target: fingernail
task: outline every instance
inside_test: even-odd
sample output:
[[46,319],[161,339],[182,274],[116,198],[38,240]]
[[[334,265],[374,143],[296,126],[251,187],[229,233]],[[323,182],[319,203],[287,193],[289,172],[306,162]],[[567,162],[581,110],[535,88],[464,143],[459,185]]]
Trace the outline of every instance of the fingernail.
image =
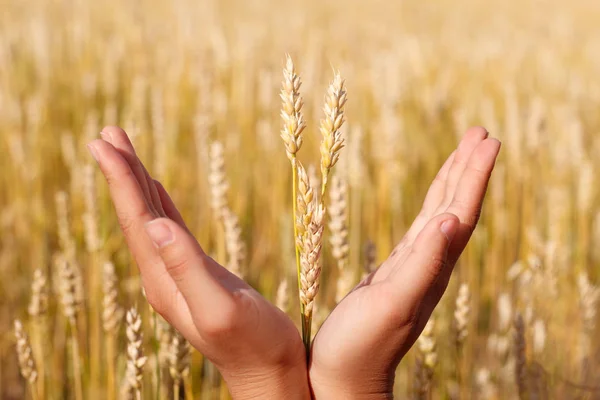
[[457,225],[458,227],[457,221],[453,219],[452,219],[444,221],[440,227],[441,232],[447,237],[448,241],[452,240],[457,230]]
[[101,130],[100,135],[102,138],[104,140],[110,143],[112,143],[112,138],[110,134],[103,131],[102,132]]
[[169,227],[164,222],[155,220],[146,224],[145,227],[146,232],[154,244],[157,248],[161,248],[170,244],[173,242],[174,238],[173,234]]
[[99,162],[99,156],[97,151],[94,145],[90,144],[88,144],[87,147],[89,151],[92,156],[96,161],[97,162]]

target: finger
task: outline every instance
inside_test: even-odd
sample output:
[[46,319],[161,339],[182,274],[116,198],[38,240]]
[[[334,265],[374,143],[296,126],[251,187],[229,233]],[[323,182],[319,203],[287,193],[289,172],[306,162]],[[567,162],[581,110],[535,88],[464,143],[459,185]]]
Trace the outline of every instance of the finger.
[[445,213],[431,219],[418,235],[402,268],[397,269],[390,275],[389,282],[397,288],[396,293],[402,297],[402,301],[407,301],[418,305],[433,285],[439,280],[442,275],[450,275],[453,265],[448,262],[448,249],[454,238],[459,225],[459,218],[453,214]]
[[139,182],[144,195],[148,200],[151,210],[158,216],[165,216],[160,201],[159,196],[153,181],[143,164],[139,159],[132,144],[125,131],[118,127],[114,126],[106,126],[100,134],[102,138],[112,144],[121,154],[129,164]]
[[223,286],[216,276],[223,271],[216,271],[224,268],[213,262],[203,251],[195,239],[183,228],[173,220],[166,218],[158,218],[145,225],[145,229],[148,236],[157,248],[169,274],[185,299],[198,330],[207,334],[218,330],[221,324],[231,324],[230,318],[235,312],[236,302],[232,292]]
[[453,163],[456,150],[450,154],[450,155],[441,168],[434,179],[427,193],[421,210],[413,223],[405,235],[405,243],[412,243],[417,235],[423,228],[443,201],[446,188],[446,182],[450,168]]
[[177,287],[171,279],[164,279],[167,272],[160,257],[149,239],[144,233],[144,225],[154,218],[137,179],[130,166],[118,151],[109,143],[103,140],[95,140],[88,145],[92,154],[97,161],[107,181],[111,197],[114,204],[119,222],[133,256],[140,270],[142,280],[151,304],[161,313],[166,312],[167,299],[172,299]]
[[463,138],[459,144],[455,154],[454,159],[447,176],[444,199],[438,209],[438,212],[443,212],[449,205],[453,197],[459,180],[472,153],[479,143],[480,143],[488,137],[488,133],[483,127],[475,127],[468,129]]
[[453,199],[447,211],[456,214],[461,222],[456,239],[450,250],[450,260],[456,260],[460,256],[478,222],[481,212],[483,201],[495,162],[500,150],[501,144],[497,139],[489,138],[478,145],[469,160],[465,170],[459,182]]
[[184,228],[189,231],[181,215],[175,205],[170,196],[162,184],[158,180],[154,180],[155,185],[163,208],[165,212],[167,217],[173,220],[177,223]]

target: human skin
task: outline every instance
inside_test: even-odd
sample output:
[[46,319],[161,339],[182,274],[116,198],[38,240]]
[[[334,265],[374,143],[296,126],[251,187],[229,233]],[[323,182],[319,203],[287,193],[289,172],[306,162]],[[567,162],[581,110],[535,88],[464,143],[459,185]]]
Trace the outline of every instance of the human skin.
[[404,238],[380,268],[365,279],[335,308],[315,338],[308,366],[302,341],[292,321],[251,287],[205,254],[190,232],[169,196],[160,183],[152,178],[139,159],[126,133],[118,127],[105,127],[101,133],[102,139],[93,140],[88,147],[106,178],[122,231],[139,268],[149,304],[170,323],[197,349],[215,364],[223,376],[234,399],[376,399],[392,397],[394,371],[398,363],[415,341],[447,286],[453,267],[464,248],[478,220],[485,191],[501,144],[495,139],[491,139],[483,128],[471,128],[441,169],[428,192],[423,208]]

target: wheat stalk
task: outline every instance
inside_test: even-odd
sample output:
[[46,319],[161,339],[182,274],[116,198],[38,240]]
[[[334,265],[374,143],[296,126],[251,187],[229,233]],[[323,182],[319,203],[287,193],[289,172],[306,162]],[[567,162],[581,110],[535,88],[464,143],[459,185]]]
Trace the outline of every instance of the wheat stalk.
[[525,326],[522,315],[518,312],[514,321],[514,330],[513,341],[515,361],[515,379],[518,390],[519,399],[524,400],[528,400],[528,392],[527,388],[528,380],[527,367],[525,333]]
[[46,275],[42,268],[35,269],[31,288],[32,292],[31,299],[28,308],[28,312],[31,318],[32,326],[32,335],[33,347],[36,359],[40,360],[38,364],[38,388],[40,397],[45,398],[45,360],[44,342],[47,332],[48,294],[48,287]]
[[35,400],[38,398],[38,390],[36,384],[38,378],[38,374],[31,347],[26,333],[20,320],[15,320],[14,324],[15,336],[17,341],[16,346],[18,361],[21,375],[25,378],[29,385],[32,397]]
[[107,399],[115,399],[115,384],[116,380],[115,371],[115,347],[119,326],[122,320],[124,312],[118,302],[118,289],[117,278],[114,266],[111,262],[105,262],[103,269],[103,302],[102,323],[105,334],[106,344],[107,378]]
[[126,333],[127,339],[127,362],[125,375],[126,383],[125,390],[128,396],[132,396],[137,400],[141,400],[141,394],[143,374],[143,369],[148,357],[143,356],[142,342],[143,344],[142,324],[142,320],[135,307],[132,307],[127,313],[126,319],[127,323]]

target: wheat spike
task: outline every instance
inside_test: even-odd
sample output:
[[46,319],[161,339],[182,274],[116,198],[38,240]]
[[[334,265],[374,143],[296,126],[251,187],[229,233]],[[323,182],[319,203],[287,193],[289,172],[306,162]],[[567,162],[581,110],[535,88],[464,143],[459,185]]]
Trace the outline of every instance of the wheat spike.
[[348,206],[347,201],[347,196],[348,186],[345,180],[334,174],[330,194],[330,201],[328,209],[330,220],[329,225],[329,229],[331,233],[330,242],[332,246],[332,255],[336,259],[338,271],[338,276],[336,292],[336,302],[341,301],[344,296],[351,290],[354,284],[354,273],[349,267],[348,263],[349,249],[348,238],[347,215]]
[[141,392],[143,373],[143,369],[148,357],[143,356],[142,342],[143,344],[142,321],[140,316],[135,308],[131,308],[127,313],[127,327],[126,331],[127,341],[127,362],[125,375],[126,383],[126,390],[137,399],[141,399]]
[[244,264],[246,260],[246,247],[242,237],[242,232],[237,215],[233,211],[226,209],[223,215],[225,236],[225,242],[228,255],[228,261],[227,266],[228,270],[243,279]]
[[225,173],[225,165],[223,145],[220,142],[216,141],[211,144],[210,150],[209,175],[209,181],[211,193],[211,206],[218,219],[223,218],[227,208],[227,199],[226,197],[229,186]]
[[311,319],[314,301],[319,289],[319,279],[321,271],[320,258],[322,243],[322,238],[324,227],[324,209],[320,204],[315,207],[310,224],[304,228],[305,230],[300,257],[301,269],[300,284],[301,282],[300,299],[305,308],[304,314],[307,319]]
[[454,320],[456,332],[455,342],[458,349],[460,348],[468,335],[468,324],[470,309],[469,303],[470,299],[470,294],[468,285],[466,283],[462,283],[459,288],[458,294],[456,300],[456,305],[454,315]]
[[82,291],[80,274],[77,273],[78,267],[73,263],[69,261],[63,256],[58,256],[56,262],[59,279],[59,294],[63,312],[68,319],[72,324],[76,324],[77,313],[82,304],[81,297],[78,293]]
[[415,399],[427,399],[430,392],[433,378],[434,370],[437,364],[437,347],[434,335],[435,319],[432,315],[427,323],[417,341],[417,345],[419,352],[419,356],[417,359],[415,374]]
[[34,274],[32,284],[32,293],[30,302],[28,308],[28,312],[31,317],[35,319],[38,318],[43,318],[46,314],[48,310],[48,291],[47,278],[45,272],[39,268],[34,271]]
[[117,278],[114,265],[110,262],[105,262],[103,268],[103,314],[102,312],[103,327],[104,331],[111,334],[115,334],[123,317],[124,311],[118,303],[118,295]]
[[296,71],[291,57],[287,54],[283,75],[282,87],[280,95],[282,102],[281,116],[284,122],[281,134],[286,150],[287,157],[293,164],[297,153],[301,147],[303,142],[302,133],[306,126],[302,112],[303,101],[300,95],[299,90],[301,86],[301,81]]
[[322,137],[320,149],[321,157],[322,191],[322,195],[327,184],[329,171],[337,162],[339,158],[339,152],[344,146],[344,141],[340,129],[345,121],[344,114],[344,108],[347,98],[344,82],[339,73],[340,72],[336,72],[333,79],[328,88],[324,108],[325,117],[320,124],[320,130]]
[[286,279],[283,279],[280,283],[277,290],[276,299],[275,303],[278,308],[284,312],[287,312],[289,305],[288,283]]
[[21,374],[27,381],[31,385],[31,389],[35,391],[36,390],[35,383],[38,376],[36,366],[28,336],[27,335],[20,320],[15,320],[14,324],[15,336],[17,341],[16,346],[19,366]]
[[169,368],[170,374],[174,381],[174,384],[179,386],[184,378],[188,375],[190,366],[191,349],[189,344],[179,332],[174,331],[170,345],[169,358]]

